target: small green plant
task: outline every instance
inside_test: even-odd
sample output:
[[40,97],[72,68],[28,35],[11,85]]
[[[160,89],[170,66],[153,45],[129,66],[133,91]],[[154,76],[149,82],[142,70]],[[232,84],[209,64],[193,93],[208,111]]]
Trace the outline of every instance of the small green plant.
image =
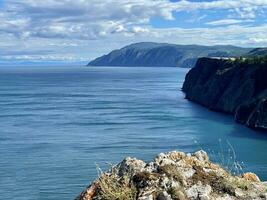
[[135,200],[137,192],[135,186],[131,183],[130,178],[130,176],[126,175],[122,176],[124,177],[119,177],[118,175],[118,171],[113,166],[111,169],[109,173],[102,173],[101,169],[99,167],[97,168],[99,175],[99,182],[98,193],[102,200]]

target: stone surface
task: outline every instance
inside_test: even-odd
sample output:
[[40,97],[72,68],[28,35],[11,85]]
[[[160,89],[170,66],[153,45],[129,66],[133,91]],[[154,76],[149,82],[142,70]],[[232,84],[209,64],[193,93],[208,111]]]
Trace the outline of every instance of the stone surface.
[[207,200],[211,199],[210,194],[212,190],[211,186],[209,185],[202,185],[202,183],[200,182],[195,185],[194,185],[187,190],[186,193],[188,198],[193,199]]
[[199,160],[204,161],[208,161],[209,159],[209,158],[206,152],[202,150],[195,152],[193,155],[197,157]]
[[138,198],[138,200],[153,200],[153,195],[149,195],[147,196],[143,196]]
[[244,178],[249,181],[256,182],[260,182],[260,181],[259,177],[255,174],[250,172],[243,174],[243,178]]
[[128,157],[124,159],[118,166],[119,174],[122,175],[127,173],[129,174],[130,172],[130,174],[138,172],[142,170],[146,164],[146,163],[140,160],[133,158]]
[[165,191],[162,192],[161,191],[157,197],[157,200],[172,200],[171,196]]
[[260,181],[256,175],[252,173],[247,173],[237,176],[232,175],[218,165],[210,162],[207,153],[203,151],[199,151],[191,154],[186,154],[182,152],[173,151],[169,153],[160,153],[152,162],[146,163],[140,160],[133,158],[125,158],[122,162],[115,166],[108,172],[101,175],[99,179],[94,182],[75,199],[78,200],[164,200],[235,200],[266,199],[266,192],[267,184]]

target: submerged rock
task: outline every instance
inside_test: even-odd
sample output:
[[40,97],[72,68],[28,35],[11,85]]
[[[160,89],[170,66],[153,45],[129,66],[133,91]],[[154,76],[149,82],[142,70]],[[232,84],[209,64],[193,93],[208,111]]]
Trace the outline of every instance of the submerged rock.
[[261,182],[257,176],[252,173],[248,173],[238,176],[234,176],[219,166],[209,161],[209,158],[206,152],[200,151],[187,155],[182,152],[174,151],[166,154],[160,153],[151,163],[146,163],[141,160],[133,158],[127,158],[107,172],[103,174],[76,198],[76,200],[218,200],[234,200],[267,199],[267,185]]

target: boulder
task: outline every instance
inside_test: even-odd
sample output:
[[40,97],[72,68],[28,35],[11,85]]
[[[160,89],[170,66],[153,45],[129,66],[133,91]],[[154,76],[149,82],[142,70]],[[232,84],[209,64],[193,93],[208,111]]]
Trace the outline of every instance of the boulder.
[[260,199],[266,199],[267,194],[266,191],[267,186],[266,183],[262,183],[256,175],[250,172],[239,176],[234,176],[220,166],[211,162],[206,152],[202,150],[194,153],[188,154],[181,152],[177,152],[161,153],[152,161],[148,163],[134,158],[127,158],[107,172],[101,175],[99,179],[94,182],[77,197],[76,200],[126,200],[214,200],[237,200]]

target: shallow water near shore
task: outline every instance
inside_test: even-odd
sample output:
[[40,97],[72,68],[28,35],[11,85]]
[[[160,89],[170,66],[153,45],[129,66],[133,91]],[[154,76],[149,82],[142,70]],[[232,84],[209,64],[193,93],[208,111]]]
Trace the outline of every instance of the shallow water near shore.
[[234,122],[232,116],[216,113],[184,99],[184,95],[181,91],[182,84],[188,69],[170,68],[84,67],[1,67],[0,72],[0,193],[0,199],[35,200],[73,199],[97,176],[96,164],[106,167],[106,163],[117,163],[126,156],[132,156],[149,161],[158,153],[176,150],[191,152],[201,148],[211,153],[213,159],[222,160],[231,160],[232,154],[228,155],[229,143],[233,146],[238,161],[243,162],[244,171],[252,171],[258,174],[262,180],[267,180],[267,134],[256,132]]

